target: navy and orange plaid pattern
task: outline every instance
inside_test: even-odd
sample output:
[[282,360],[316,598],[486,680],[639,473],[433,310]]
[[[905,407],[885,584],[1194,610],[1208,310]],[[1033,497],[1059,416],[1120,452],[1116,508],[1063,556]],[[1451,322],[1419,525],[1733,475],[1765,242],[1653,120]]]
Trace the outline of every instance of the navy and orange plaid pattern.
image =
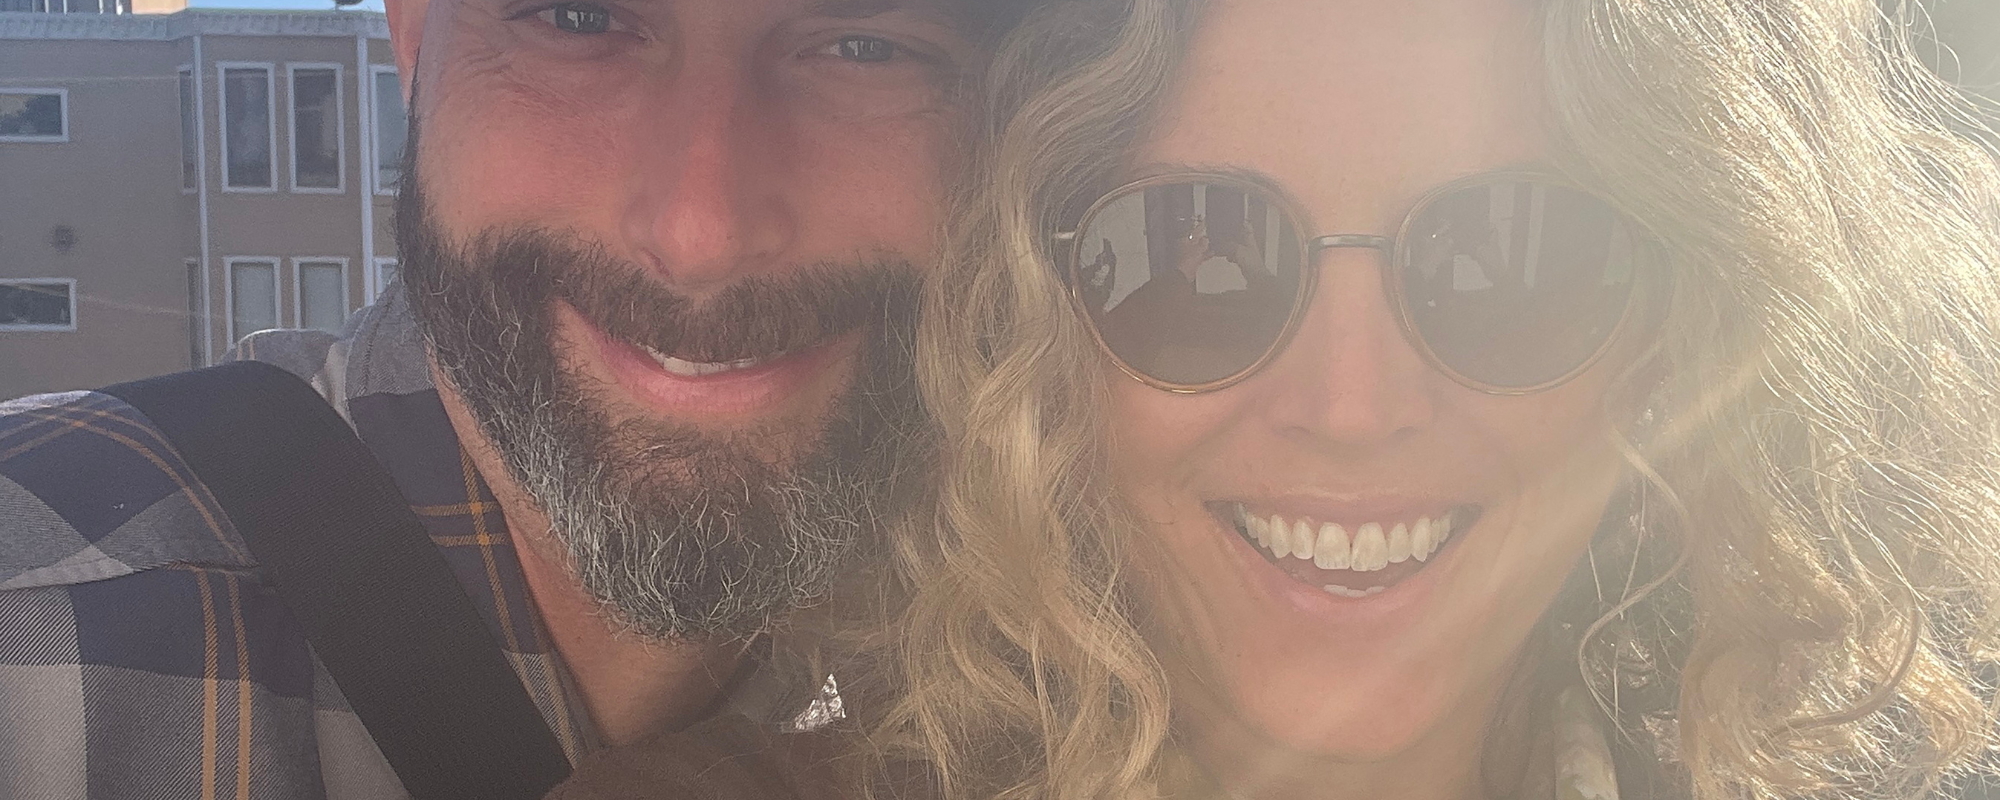
[[[286,608],[266,585],[227,518],[173,449],[139,412],[107,394],[76,392],[0,402],[0,798],[379,798],[404,796],[401,786],[317,660]],[[592,748],[592,729],[529,597],[502,514],[455,437],[434,388],[409,366],[423,361],[403,307],[393,301],[360,312],[342,338],[292,332],[262,334],[242,351],[309,375],[343,411],[410,501],[572,759]]]

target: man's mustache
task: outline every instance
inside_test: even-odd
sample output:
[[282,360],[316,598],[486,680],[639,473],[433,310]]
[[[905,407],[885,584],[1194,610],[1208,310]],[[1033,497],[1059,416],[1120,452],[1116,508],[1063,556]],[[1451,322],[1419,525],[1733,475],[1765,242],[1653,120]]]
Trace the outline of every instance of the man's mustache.
[[824,264],[775,271],[774,275],[743,278],[701,300],[673,290],[636,265],[572,236],[544,231],[519,231],[473,242],[471,264],[484,264],[493,271],[496,287],[544,287],[546,296],[567,301],[582,317],[612,337],[688,361],[711,363],[767,358],[821,344],[891,316],[915,313],[920,281],[909,262],[893,259],[839,266]]

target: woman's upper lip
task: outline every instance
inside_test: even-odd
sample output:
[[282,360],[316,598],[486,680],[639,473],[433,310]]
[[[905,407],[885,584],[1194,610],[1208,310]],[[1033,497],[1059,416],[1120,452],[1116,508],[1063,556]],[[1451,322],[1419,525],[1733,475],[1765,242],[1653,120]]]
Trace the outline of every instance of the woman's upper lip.
[[1392,521],[1439,514],[1460,506],[1471,505],[1469,501],[1440,494],[1375,493],[1334,497],[1319,495],[1249,495],[1222,499],[1217,502],[1238,504],[1249,513],[1336,522],[1357,521]]

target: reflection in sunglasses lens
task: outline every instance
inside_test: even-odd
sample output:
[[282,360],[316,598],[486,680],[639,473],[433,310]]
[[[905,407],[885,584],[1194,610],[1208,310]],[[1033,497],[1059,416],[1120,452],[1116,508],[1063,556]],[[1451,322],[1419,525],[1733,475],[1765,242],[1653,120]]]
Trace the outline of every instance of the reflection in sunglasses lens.
[[1414,329],[1442,366],[1473,382],[1501,388],[1529,388],[1561,379],[1588,362],[1615,333],[1631,296],[1635,251],[1631,233],[1614,210],[1585,192],[1539,182],[1511,181],[1474,186],[1439,197],[1410,220],[1402,265],[1403,290]]
[[1131,369],[1162,383],[1193,387],[1229,378],[1255,365],[1279,340],[1297,299],[1303,263],[1298,235],[1281,209],[1261,195],[1214,183],[1178,182],[1131,190],[1100,205],[1076,238],[1078,294],[1107,348]]
[[[1505,180],[1469,186],[1437,197],[1412,215],[1396,255],[1406,312],[1415,333],[1440,367],[1471,383],[1498,389],[1531,389],[1567,377],[1601,351],[1621,323],[1632,292],[1635,246],[1631,230],[1616,211],[1586,192],[1536,180]],[[1074,240],[1076,292],[1105,347],[1129,369],[1170,388],[1199,388],[1241,375],[1273,353],[1299,303],[1307,259],[1297,227],[1279,203],[1259,191],[1230,184],[1190,180],[1131,188],[1100,202]]]

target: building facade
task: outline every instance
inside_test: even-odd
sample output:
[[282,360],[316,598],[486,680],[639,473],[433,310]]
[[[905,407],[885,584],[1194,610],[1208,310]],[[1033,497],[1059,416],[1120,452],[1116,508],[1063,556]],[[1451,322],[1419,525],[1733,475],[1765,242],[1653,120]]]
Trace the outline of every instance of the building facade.
[[0,12],[127,14],[160,14],[171,13],[185,9],[187,5],[186,0],[0,0]]
[[0,397],[91,387],[210,363],[242,335],[269,327],[335,328],[393,277],[396,262],[390,214],[406,128],[402,95],[382,15],[365,12],[275,12],[184,10],[169,14],[91,13],[0,13]]

